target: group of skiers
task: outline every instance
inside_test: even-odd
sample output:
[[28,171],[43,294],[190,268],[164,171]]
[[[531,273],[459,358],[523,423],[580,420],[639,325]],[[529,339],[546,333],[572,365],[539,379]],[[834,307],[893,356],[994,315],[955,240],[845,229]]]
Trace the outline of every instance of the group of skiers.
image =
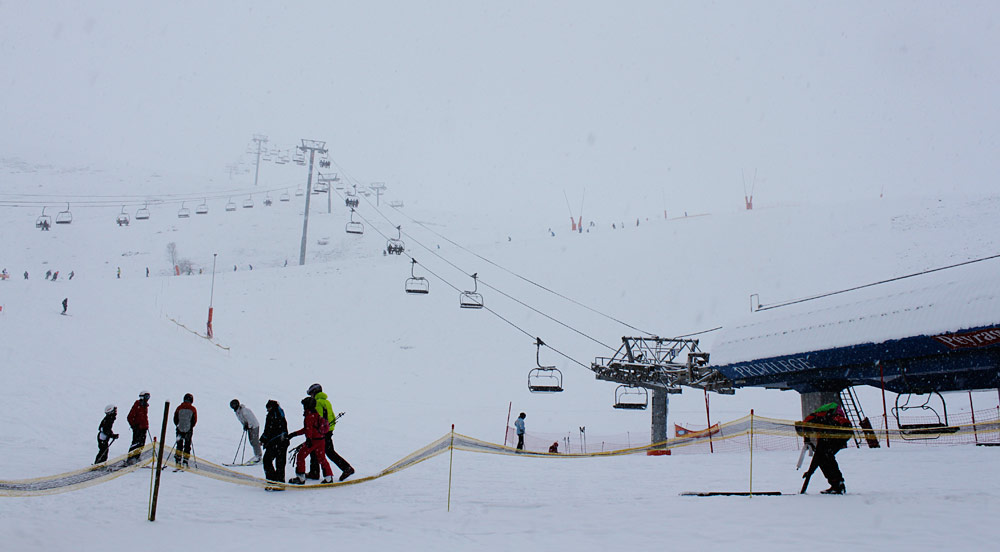
[[[255,454],[246,465],[252,465],[263,461],[265,478],[273,482],[284,482],[286,455],[292,438],[303,434],[307,440],[296,448],[296,476],[287,483],[302,485],[309,479],[319,479],[322,468],[322,483],[333,483],[332,470],[327,457],[342,471],[338,481],[343,481],[355,473],[355,468],[336,452],[331,437],[337,418],[327,394],[317,382],[308,388],[307,395],[301,402],[303,409],[303,428],[290,433],[283,410],[277,400],[269,400],[266,405],[267,413],[263,434],[257,419],[251,410],[237,399],[233,399],[230,404]],[[198,419],[193,394],[187,393],[172,415],[176,433],[175,460],[178,466],[188,467],[193,451],[192,436]],[[142,390],[126,417],[132,434],[126,466],[138,461],[138,452],[145,444],[149,429],[148,412],[150,392]],[[110,445],[120,436],[112,430],[117,416],[117,406],[110,404],[105,407],[105,415],[98,428],[98,453],[93,463],[100,464],[107,461]],[[305,461],[310,458],[310,470],[306,472]]]

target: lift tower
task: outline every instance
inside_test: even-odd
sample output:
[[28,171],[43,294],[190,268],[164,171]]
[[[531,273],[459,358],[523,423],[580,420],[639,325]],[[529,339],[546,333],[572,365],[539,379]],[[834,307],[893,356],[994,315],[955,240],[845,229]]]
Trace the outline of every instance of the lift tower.
[[312,178],[315,154],[317,152],[324,154],[328,152],[325,146],[325,142],[321,141],[302,139],[302,145],[297,148],[304,154],[307,150],[310,154],[309,159],[309,164],[304,215],[303,229],[301,241],[299,265],[304,265],[306,252],[308,221],[310,206],[310,200],[312,193]]

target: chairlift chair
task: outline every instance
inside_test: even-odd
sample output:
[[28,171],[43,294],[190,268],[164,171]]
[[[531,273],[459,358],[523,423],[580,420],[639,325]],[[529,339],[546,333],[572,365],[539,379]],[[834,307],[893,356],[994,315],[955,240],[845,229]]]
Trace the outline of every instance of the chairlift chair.
[[125,207],[123,204],[121,211],[116,218],[116,224],[121,227],[122,226],[128,226],[130,223],[130,217],[125,211]]
[[225,211],[230,212],[236,211],[237,207],[235,203],[233,202],[231,198],[230,198],[225,207]]
[[[942,435],[956,433],[960,428],[956,426],[952,426],[948,423],[946,403],[939,392],[931,392],[927,393],[907,393],[897,395],[895,405],[891,410],[894,416],[902,438],[915,440],[926,439],[936,439]],[[941,414],[930,404],[933,402],[938,403],[941,410]],[[917,415],[913,412],[905,415],[905,411],[916,411]]]
[[45,214],[45,208],[43,205],[43,210],[41,215],[36,219],[35,228],[43,228],[47,226],[51,226],[52,223],[51,216]]
[[148,209],[148,202],[142,207],[137,210],[135,216],[135,220],[148,220],[150,217],[150,212]]
[[636,410],[646,410],[648,403],[648,391],[643,387],[624,385],[620,385],[616,388],[615,395],[615,402],[613,406],[615,409]]
[[279,201],[284,202],[288,202],[290,201],[290,197],[287,191],[285,191],[279,196]]
[[73,219],[72,214],[69,207],[69,203],[67,203],[67,207],[65,211],[60,211],[57,215],[55,221],[56,224],[70,224]]
[[398,238],[390,238],[387,242],[386,250],[388,254],[393,254],[400,255],[404,252],[405,248],[404,242],[401,239],[401,226],[397,226]]
[[208,213],[208,209],[207,205],[206,200],[203,199],[203,202],[196,208],[195,213],[200,215],[201,214],[206,214]]
[[554,393],[563,391],[562,380],[562,373],[554,366],[542,366],[540,363],[540,347],[545,344],[541,339],[536,337],[536,367],[530,370],[528,376],[528,388],[530,392],[537,393]]
[[317,182],[313,189],[313,194],[325,193],[329,193],[329,184],[324,182]]
[[182,202],[182,207],[178,210],[177,217],[180,218],[190,218],[190,209],[186,208],[185,206],[185,202]]
[[245,200],[244,199],[243,205],[242,203],[243,208],[252,208],[254,207],[254,203],[252,199],[252,195]]
[[302,188],[300,187],[296,189],[295,196],[298,197],[304,196],[304,192]]
[[482,295],[477,292],[478,286],[478,274],[474,273],[472,277],[474,281],[474,291],[465,291],[460,293],[460,307],[467,309],[479,309],[483,308],[484,304]]
[[429,294],[429,281],[424,277],[417,277],[414,273],[414,266],[418,263],[415,259],[411,257],[411,277],[406,280],[404,287],[405,292],[409,294]]
[[354,209],[352,207],[351,212],[351,220],[347,224],[345,228],[346,232],[350,234],[362,235],[364,232],[364,227],[362,223],[358,221],[353,220]]

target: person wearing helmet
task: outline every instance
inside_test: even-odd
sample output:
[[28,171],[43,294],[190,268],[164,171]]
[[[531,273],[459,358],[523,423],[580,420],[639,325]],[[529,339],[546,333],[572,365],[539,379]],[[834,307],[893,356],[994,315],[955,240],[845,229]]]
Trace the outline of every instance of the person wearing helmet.
[[804,435],[806,445],[814,448],[814,455],[809,470],[802,476],[810,475],[818,466],[832,487],[820,492],[824,494],[844,494],[846,490],[844,478],[835,457],[836,453],[847,447],[847,443],[850,438],[852,425],[837,403],[831,402],[821,406],[815,411],[804,418],[803,423],[805,428]]
[[261,435],[261,441],[264,448],[263,465],[265,477],[268,481],[284,482],[286,457],[289,441],[287,424],[284,412],[277,401],[272,399],[266,402],[267,411],[264,429]]
[[111,442],[120,436],[113,432],[113,425],[116,419],[117,413],[117,409],[115,405],[109,404],[104,409],[105,415],[100,424],[97,438],[99,450],[95,459],[94,464],[99,464],[107,461]]
[[148,391],[144,390],[140,392],[138,400],[135,401],[127,416],[127,420],[132,431],[132,442],[130,443],[128,464],[135,463],[138,459],[139,453],[132,453],[144,446],[149,426],[148,417],[148,402],[151,394]]
[[176,438],[175,453],[175,463],[179,466],[187,467],[192,448],[193,429],[197,422],[197,411],[193,404],[193,395],[189,393],[184,395],[182,404],[176,408],[173,417],[173,421],[175,424]]
[[258,421],[252,411],[237,399],[233,399],[230,404],[248,437],[254,452],[254,457],[247,462],[249,464],[255,464],[261,461],[263,452],[261,446],[259,438],[260,427]]
[[[342,472],[339,481],[343,481],[355,473],[355,469],[342,457],[335,450],[332,439],[332,434],[334,430],[336,422],[336,415],[329,400],[328,395],[323,391],[322,387],[319,383],[315,383],[307,389],[307,394],[315,399],[317,412],[325,419],[329,422],[329,430],[325,436],[325,446],[324,450],[326,455]],[[315,459],[311,459],[310,477],[315,475],[314,479],[318,479],[318,475],[319,469],[316,463]]]
[[329,422],[316,411],[316,399],[310,396],[302,399],[304,421],[302,429],[289,434],[289,438],[305,434],[306,442],[299,448],[296,458],[296,477],[289,480],[289,484],[302,485],[306,483],[305,462],[306,456],[316,455],[323,471],[324,478],[321,482],[325,484],[333,482],[332,470],[324,454],[325,436],[329,431]]

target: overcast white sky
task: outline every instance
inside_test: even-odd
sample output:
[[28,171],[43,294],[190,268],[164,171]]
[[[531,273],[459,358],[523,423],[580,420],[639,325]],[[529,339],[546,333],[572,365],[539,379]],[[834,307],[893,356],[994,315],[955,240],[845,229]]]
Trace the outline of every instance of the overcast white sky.
[[758,171],[756,205],[880,194],[993,192],[1000,162],[1000,3],[967,1],[839,2],[485,2],[470,0],[426,2],[94,2],[5,0],[0,3],[0,154],[38,162],[177,171],[218,179],[258,132],[287,148],[302,138],[326,139],[333,158],[359,180],[382,181],[407,198],[453,195],[484,202],[520,197],[565,213],[564,189],[577,209],[585,188],[584,215],[600,211],[623,216],[661,213],[665,198],[672,213],[741,208],[741,170]]

